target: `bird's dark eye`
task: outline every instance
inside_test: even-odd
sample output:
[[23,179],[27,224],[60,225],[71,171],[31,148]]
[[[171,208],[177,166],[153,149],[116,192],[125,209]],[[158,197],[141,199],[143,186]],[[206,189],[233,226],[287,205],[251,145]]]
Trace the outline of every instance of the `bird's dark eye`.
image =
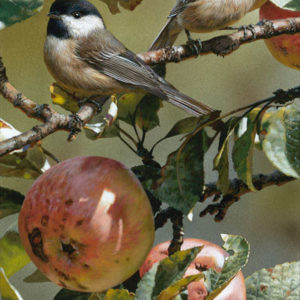
[[73,17],[77,19],[81,17],[81,13],[79,12],[74,12],[72,13]]

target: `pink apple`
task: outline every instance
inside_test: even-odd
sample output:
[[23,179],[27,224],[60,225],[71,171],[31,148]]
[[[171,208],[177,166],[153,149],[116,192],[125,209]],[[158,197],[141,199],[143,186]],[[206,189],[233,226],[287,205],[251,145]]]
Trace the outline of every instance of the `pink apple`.
[[[286,35],[282,35],[268,39],[263,40],[267,46],[273,57],[283,64],[287,66],[295,69],[300,70],[300,34]],[[279,8],[274,4],[272,2],[268,1],[260,8],[259,13],[260,20],[265,19],[269,19],[269,20],[289,18],[296,17],[300,17],[300,11],[293,11]]]
[[62,162],[51,168],[38,178],[26,195],[19,217],[19,230],[22,242],[29,256],[39,269],[51,280],[57,284],[68,289],[87,292],[102,291],[121,283],[138,270],[152,246],[154,237],[154,224],[151,206],[145,192],[140,183],[132,172],[120,162],[102,157],[77,157]]

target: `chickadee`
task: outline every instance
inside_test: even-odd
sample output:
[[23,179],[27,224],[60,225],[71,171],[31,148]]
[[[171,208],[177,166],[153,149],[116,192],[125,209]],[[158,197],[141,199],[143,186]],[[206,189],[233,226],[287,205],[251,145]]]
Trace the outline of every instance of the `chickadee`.
[[188,37],[190,40],[189,31],[201,33],[217,30],[234,23],[244,16],[246,13],[259,7],[268,0],[178,0],[168,16],[169,20],[151,45],[149,50],[155,50],[167,47],[172,46],[180,33],[184,28],[186,30]]
[[214,113],[213,109],[177,91],[167,82],[157,74],[139,58],[112,35],[106,28],[99,12],[92,4],[85,0],[56,0],[52,5],[48,14],[50,18],[47,29],[47,36],[44,47],[44,59],[50,73],[61,86],[72,92],[78,92],[87,96],[99,95],[105,97],[113,94],[145,91],[164,99],[194,115],[199,116]]

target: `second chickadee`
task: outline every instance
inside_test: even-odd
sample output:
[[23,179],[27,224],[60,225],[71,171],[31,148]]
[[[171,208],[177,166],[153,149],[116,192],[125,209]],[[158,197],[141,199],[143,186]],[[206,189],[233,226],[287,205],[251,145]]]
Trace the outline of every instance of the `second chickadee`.
[[199,116],[213,113],[215,110],[177,91],[167,82],[157,74],[139,58],[112,35],[106,28],[99,12],[92,4],[85,0],[56,0],[52,5],[48,14],[50,18],[47,29],[47,36],[44,47],[44,58],[48,69],[57,82],[71,92],[79,92],[84,95],[91,96],[99,95],[105,97],[113,94],[145,91],[164,99],[194,115]]
[[268,0],[178,0],[168,16],[169,20],[151,45],[149,50],[155,50],[167,47],[172,46],[177,38],[180,32],[184,29],[188,31],[201,33],[208,32],[220,29],[230,25],[242,18],[246,13],[261,6],[261,5]]

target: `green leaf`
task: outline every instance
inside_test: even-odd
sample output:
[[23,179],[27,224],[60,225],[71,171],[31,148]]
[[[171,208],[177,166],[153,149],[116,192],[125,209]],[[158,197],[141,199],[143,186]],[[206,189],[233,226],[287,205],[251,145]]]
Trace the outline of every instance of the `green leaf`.
[[250,249],[249,243],[242,236],[222,234],[222,238],[225,242],[223,248],[229,253],[234,253],[226,258],[225,262],[222,268],[221,272],[217,272],[211,269],[204,272],[206,278],[205,283],[206,283],[209,294],[206,298],[206,300],[211,300],[215,298],[231,281],[235,276],[246,264],[248,260]]
[[23,299],[19,293],[13,285],[11,285],[7,277],[6,276],[4,271],[3,268],[0,268],[0,299],[7,300],[23,300]]
[[256,132],[256,124],[252,119],[249,114],[246,131],[239,137],[237,139],[233,147],[232,153],[232,157],[234,168],[237,173],[238,177],[246,184],[251,191],[256,191],[252,181],[252,164],[254,144]]
[[0,265],[4,270],[8,277],[10,277],[21,269],[30,262],[30,259],[22,246],[20,238],[18,232],[16,231],[17,223],[16,221],[1,238],[0,241]]
[[142,99],[145,95],[145,93],[127,93],[129,94],[124,94],[119,97],[118,100],[118,119],[119,119],[131,125],[135,122],[134,117],[135,119],[136,108],[138,104]]
[[137,106],[135,122],[136,122],[137,126],[146,131],[148,131],[158,126],[159,126],[159,118],[157,113],[162,106],[162,102],[161,99],[155,96],[150,94],[146,94],[138,104]]
[[93,293],[89,296],[88,300],[104,300],[105,298],[105,292],[95,292],[97,293]]
[[271,299],[282,300],[296,300],[300,299],[300,262],[294,262],[290,263],[285,263],[281,265],[277,265],[273,268],[266,269],[262,269],[254,273],[250,276],[245,281],[247,289],[247,300],[267,300]]
[[172,137],[178,135],[192,132],[196,127],[198,123],[199,119],[195,117],[189,117],[178,121],[167,134],[165,137],[166,138]]
[[224,195],[226,195],[228,191],[230,181],[229,180],[229,160],[228,156],[229,148],[229,139],[233,132],[238,119],[237,117],[233,117],[228,120],[225,124],[223,129],[222,129],[220,138],[219,143],[218,152],[215,158],[214,159],[214,169],[218,171],[219,175],[217,184],[218,188],[222,193]]
[[27,283],[38,283],[49,282],[50,280],[38,269],[36,269],[33,273],[26,277],[23,281]]
[[13,0],[15,1],[9,0],[1,0],[0,5],[0,30],[17,22],[19,22],[26,19],[30,17],[36,13],[41,10],[43,4],[43,0]]
[[42,150],[39,146],[33,146],[35,147],[24,152],[16,152],[0,157],[0,176],[11,177],[18,177],[26,179],[34,179],[41,175],[44,171],[50,167],[50,166]]
[[181,279],[173,284],[169,286],[169,287],[162,291],[157,299],[158,300],[172,300],[182,292],[187,289],[187,286],[192,282],[194,282],[204,278],[204,274],[200,273],[201,274],[191,275]]
[[136,166],[131,168],[131,169],[140,181],[143,182],[148,180],[152,180],[154,181],[160,178],[160,171],[161,169],[159,165],[155,166],[149,165],[139,165],[141,166]]
[[76,291],[72,291],[67,289],[62,289],[55,295],[54,300],[89,300],[89,298],[91,294],[89,293],[85,293]]
[[156,182],[157,188],[153,192],[159,199],[187,215],[197,202],[203,190],[204,180],[204,175],[203,162],[204,154],[207,149],[210,142],[204,130],[202,130],[190,139],[187,145],[186,144],[179,156],[177,151],[171,153],[168,157],[166,165],[161,169],[162,177]]
[[263,150],[267,157],[275,167],[285,174],[296,178],[300,178],[300,109],[295,101],[294,104],[275,110],[270,110],[263,116],[261,124],[261,135]]
[[188,267],[196,257],[199,252],[201,251],[202,247],[196,247],[183,251],[179,251],[168,257],[153,265],[149,272],[146,273],[138,284],[138,287],[136,291],[136,300],[153,300],[157,298],[161,292],[167,288],[174,283],[181,279]]
[[286,9],[297,11],[300,11],[300,1],[298,0],[272,0],[271,2],[275,3],[275,4],[281,8]]
[[100,0],[103,2],[107,4],[112,14],[115,14],[120,12],[118,5],[120,5],[124,8],[131,11],[135,9],[135,7],[139,5],[142,1],[143,0]]
[[24,198],[24,196],[20,193],[16,191],[9,189],[1,187],[0,188],[0,219],[12,214],[19,212],[21,208]]

